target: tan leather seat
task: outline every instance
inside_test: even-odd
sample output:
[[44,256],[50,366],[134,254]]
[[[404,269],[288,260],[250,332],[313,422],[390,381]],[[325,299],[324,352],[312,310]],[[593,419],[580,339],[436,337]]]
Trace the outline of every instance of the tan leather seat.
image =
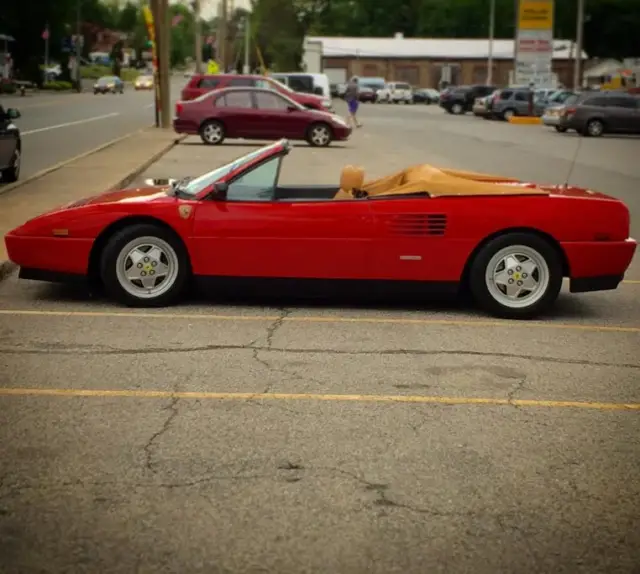
[[364,183],[365,174],[363,168],[351,165],[347,165],[342,169],[340,180],[340,189],[333,198],[336,199],[354,199],[355,197],[353,193],[354,190],[361,190]]

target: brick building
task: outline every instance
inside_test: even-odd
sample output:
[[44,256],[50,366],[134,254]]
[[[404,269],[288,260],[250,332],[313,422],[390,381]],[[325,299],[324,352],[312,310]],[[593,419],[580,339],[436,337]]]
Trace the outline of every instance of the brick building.
[[[318,61],[333,83],[343,81],[352,76],[383,77],[389,81],[404,81],[416,87],[437,88],[440,81],[444,79],[455,85],[482,83],[486,80],[489,50],[489,39],[439,39],[405,38],[398,34],[392,38],[305,37],[305,61]],[[514,40],[499,40],[493,41],[493,84],[504,85],[510,84],[510,74],[514,66]],[[559,82],[566,86],[572,86],[574,62],[575,43],[569,40],[554,40],[553,70]],[[588,56],[583,52],[583,62]]]

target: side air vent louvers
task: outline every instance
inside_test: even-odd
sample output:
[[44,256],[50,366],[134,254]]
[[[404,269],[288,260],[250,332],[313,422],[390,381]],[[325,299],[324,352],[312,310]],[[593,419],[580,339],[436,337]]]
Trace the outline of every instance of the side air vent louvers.
[[395,216],[389,219],[389,230],[392,235],[417,237],[422,236],[444,236],[446,231],[447,221],[447,216],[444,214],[404,214]]

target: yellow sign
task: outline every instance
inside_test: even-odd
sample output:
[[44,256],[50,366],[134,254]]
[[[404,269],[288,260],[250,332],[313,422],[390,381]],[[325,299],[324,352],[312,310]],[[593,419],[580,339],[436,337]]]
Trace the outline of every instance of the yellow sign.
[[520,30],[547,30],[552,31],[553,27],[554,5],[554,0],[520,0],[519,9],[519,19],[518,26]]

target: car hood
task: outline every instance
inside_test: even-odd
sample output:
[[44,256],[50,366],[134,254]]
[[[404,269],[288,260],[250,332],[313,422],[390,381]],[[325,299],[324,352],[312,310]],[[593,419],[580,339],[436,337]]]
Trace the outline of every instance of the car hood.
[[140,187],[118,190],[112,190],[101,194],[76,201],[65,206],[65,208],[72,208],[91,205],[119,203],[123,204],[135,202],[150,202],[162,200],[167,198],[167,193],[173,180],[166,179],[162,180],[147,180],[144,187]]

